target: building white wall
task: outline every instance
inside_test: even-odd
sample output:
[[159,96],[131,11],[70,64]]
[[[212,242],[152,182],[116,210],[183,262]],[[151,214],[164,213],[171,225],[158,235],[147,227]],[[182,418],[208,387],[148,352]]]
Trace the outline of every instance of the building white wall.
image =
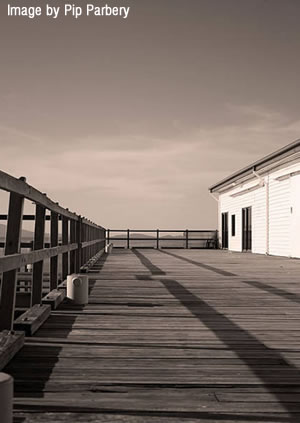
[[291,225],[290,229],[291,239],[291,256],[300,258],[300,175],[296,175],[290,179],[291,199]]
[[[254,178],[249,182],[242,185],[238,184],[230,190],[219,195],[219,209],[220,215],[224,212],[228,212],[229,231],[229,249],[233,251],[242,251],[242,208],[252,206],[252,251],[256,253],[296,257],[300,257],[300,176],[296,173],[300,171],[300,161],[292,164],[288,164],[281,168],[263,175],[264,186],[261,186],[251,191],[243,192],[258,185],[260,179]],[[231,231],[231,215],[236,214],[236,235],[232,238]],[[220,237],[221,235],[221,223],[219,223]],[[237,196],[232,196],[237,193],[241,194]],[[295,171],[295,175],[290,175]]]
[[[228,212],[229,220],[229,249],[233,251],[242,251],[242,208],[248,207],[252,206],[252,251],[256,253],[266,253],[266,214],[264,213],[266,201],[265,187],[261,187],[233,198],[232,195],[246,189],[251,188],[258,184],[258,178],[250,183],[244,185],[244,186],[236,188],[227,193],[220,195],[220,213]],[[231,228],[231,215],[236,214],[236,234],[233,238]],[[221,235],[221,225],[219,229]]]
[[280,181],[279,181],[270,176],[269,189],[269,254],[273,255],[288,256],[290,255],[290,222],[291,218],[290,207],[290,178]]
[[300,170],[300,162],[296,162],[281,169],[272,172],[269,176],[269,254],[276,255],[294,257],[300,258],[300,252],[299,248],[300,242],[300,189],[300,180],[297,174]]
[[252,217],[252,251],[255,253],[265,254],[267,245],[267,226],[266,203],[267,199],[266,192],[267,188],[266,185],[253,192]]

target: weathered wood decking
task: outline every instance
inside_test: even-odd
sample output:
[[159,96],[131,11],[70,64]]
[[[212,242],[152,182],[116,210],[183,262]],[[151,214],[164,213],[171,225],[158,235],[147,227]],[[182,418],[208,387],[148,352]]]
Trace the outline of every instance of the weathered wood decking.
[[281,422],[300,421],[300,302],[299,261],[280,258],[217,251],[181,250],[116,250],[97,266],[100,273],[91,280],[90,305],[80,308],[63,303],[34,336],[26,339],[25,346],[4,370],[15,377],[15,410],[16,422],[157,422],[235,422]]

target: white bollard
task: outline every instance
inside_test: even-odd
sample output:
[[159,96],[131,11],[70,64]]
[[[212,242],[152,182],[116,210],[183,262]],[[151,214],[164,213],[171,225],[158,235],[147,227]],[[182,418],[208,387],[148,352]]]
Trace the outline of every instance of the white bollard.
[[67,276],[67,297],[74,301],[75,304],[79,304],[83,305],[88,303],[88,285],[89,281],[88,280],[88,276],[83,274],[72,274]]
[[32,264],[28,264],[26,265],[27,271],[28,272],[32,272],[33,268],[33,265]]
[[106,254],[110,254],[111,253],[113,248],[113,244],[111,243],[107,244],[106,244],[105,248],[105,252]]
[[13,378],[9,375],[4,373],[0,373],[0,409],[1,423],[12,423],[13,419]]

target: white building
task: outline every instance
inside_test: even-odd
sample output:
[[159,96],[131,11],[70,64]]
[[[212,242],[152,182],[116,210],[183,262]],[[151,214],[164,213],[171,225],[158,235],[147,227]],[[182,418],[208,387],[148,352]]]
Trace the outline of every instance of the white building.
[[255,253],[275,255],[300,258],[300,139],[261,159],[210,187],[210,191],[218,202],[219,236],[220,246],[235,251],[251,251]]

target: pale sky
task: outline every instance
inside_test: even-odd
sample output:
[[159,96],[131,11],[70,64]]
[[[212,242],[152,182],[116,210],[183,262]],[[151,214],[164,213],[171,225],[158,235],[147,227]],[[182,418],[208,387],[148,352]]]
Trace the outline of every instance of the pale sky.
[[[8,18],[5,0],[1,2],[0,43],[1,58],[0,101],[1,170],[18,177],[24,174],[28,182],[64,206],[110,228],[214,229],[217,225],[217,209],[215,201],[208,195],[208,187],[234,171],[300,137],[300,30],[300,0],[130,0],[108,1],[109,4],[132,6],[129,18],[82,18],[78,20],[62,17],[55,21],[43,18],[32,20],[21,18]],[[14,0],[14,4],[43,5],[47,0]],[[51,4],[62,5],[62,0],[51,0]],[[84,5],[87,0],[80,0],[79,4]]]

